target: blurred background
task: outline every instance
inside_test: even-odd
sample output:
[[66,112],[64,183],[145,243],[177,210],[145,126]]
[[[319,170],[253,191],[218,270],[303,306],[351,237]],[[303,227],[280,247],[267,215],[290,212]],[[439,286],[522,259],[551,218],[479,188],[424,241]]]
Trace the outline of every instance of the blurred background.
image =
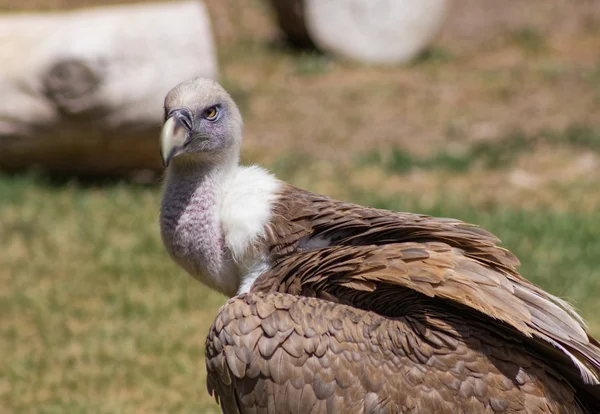
[[[0,0],[0,34],[5,30],[0,52],[11,48],[13,70],[0,79],[0,189],[0,412],[120,413],[125,412],[219,412],[205,390],[203,353],[206,332],[224,298],[194,281],[170,261],[161,244],[158,228],[160,189],[158,139],[164,94],[187,71],[217,78],[237,100],[245,119],[244,163],[260,163],[288,182],[340,199],[383,208],[454,217],[477,224],[495,233],[522,260],[521,273],[553,294],[571,301],[586,319],[593,334],[600,337],[600,2],[593,0],[456,0],[443,6],[422,46],[386,64],[336,52],[337,44],[305,34],[316,27],[300,27],[311,1],[205,0],[208,35],[192,41],[175,16],[163,19],[164,33],[154,27],[130,28],[126,18],[115,24],[144,39],[145,30],[175,39],[162,55],[154,53],[154,39],[118,57],[105,53],[117,62],[129,59],[146,66],[130,71],[106,69],[91,85],[101,91],[104,80],[117,79],[108,93],[99,94],[102,110],[68,100],[86,88],[61,92],[66,79],[95,79],[84,65],[59,62],[57,82],[14,81],[38,62],[39,42],[34,39],[48,12],[60,17],[67,9],[109,5],[92,0]],[[38,110],[14,110],[23,100],[9,98],[15,90],[52,107],[41,126],[39,117],[22,118]],[[73,31],[65,36],[77,38],[79,49],[90,53],[98,45]],[[112,115],[143,106],[149,110],[125,119]],[[51,49],[56,57],[71,43],[62,40]],[[286,25],[295,42],[305,48],[292,47],[281,27]],[[295,15],[286,17],[274,11],[287,4]],[[395,30],[390,10],[379,15]],[[20,16],[22,11],[36,12],[36,18]],[[24,43],[10,43],[16,37],[31,39]],[[206,42],[201,50],[188,41]],[[382,47],[375,34],[373,47]]]

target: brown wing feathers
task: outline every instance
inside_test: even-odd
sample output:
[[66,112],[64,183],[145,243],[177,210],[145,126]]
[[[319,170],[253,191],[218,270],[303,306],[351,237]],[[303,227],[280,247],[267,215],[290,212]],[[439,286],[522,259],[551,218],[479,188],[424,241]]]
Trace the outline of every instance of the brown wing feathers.
[[[398,316],[406,313],[406,309],[400,313],[393,312],[401,298],[400,289],[408,289],[430,298],[437,297],[479,312],[482,316],[502,321],[527,337],[536,337],[562,349],[579,367],[582,374],[598,376],[600,356],[597,347],[592,345],[586,332],[563,310],[554,305],[547,295],[531,289],[536,287],[497,269],[490,268],[462,254],[460,250],[441,243],[432,242],[423,244],[411,243],[393,244],[382,246],[339,246],[300,253],[277,262],[271,270],[259,278],[253,287],[253,291],[274,290],[299,295],[321,297],[320,292],[326,292],[340,302],[391,316]],[[382,291],[393,292],[382,296]],[[587,378],[587,382],[592,383],[594,378]],[[373,301],[378,304],[374,310]]]
[[[509,324],[528,336],[536,335],[561,349],[575,362],[587,383],[597,383],[600,372],[600,348],[582,327],[582,321],[569,305],[548,294],[525,279],[516,271],[519,261],[511,252],[496,245],[500,241],[489,232],[458,220],[379,210],[335,201],[288,185],[283,191],[276,213],[285,205],[285,212],[279,217],[285,217],[284,232],[278,232],[281,221],[275,221],[271,229],[271,249],[276,252],[283,246],[288,253],[309,250],[316,244],[319,249],[328,246],[370,246],[364,251],[354,249],[354,262],[365,260],[364,267],[355,269],[355,275],[362,275],[361,287],[365,288],[374,282],[366,276],[372,274],[388,278],[390,283],[403,283],[395,279],[407,271],[396,272],[395,265],[411,258],[400,258],[395,252],[399,242],[422,242],[405,250],[405,254],[428,254],[427,259],[409,270],[414,277],[411,286],[404,286],[425,293],[436,285],[438,290],[437,296],[456,301]],[[320,262],[331,253],[323,250],[317,260],[305,259],[302,266],[309,271],[316,271],[315,262]],[[438,241],[438,250],[446,248],[445,253],[430,248],[430,255],[419,244]],[[432,277],[437,284],[417,283],[417,271],[423,277]],[[346,258],[337,260],[347,266],[353,265],[348,261],[353,251],[348,247]],[[343,274],[344,269],[338,268],[330,274]],[[456,265],[455,260],[460,260],[458,269],[448,273]],[[377,262],[377,257],[384,254],[388,257]],[[371,260],[374,264],[368,267],[367,260]],[[353,286],[360,286],[354,279]]]
[[[580,374],[586,383],[597,383],[600,372],[600,349],[582,326],[582,322],[568,305],[531,284],[516,271],[519,261],[509,251],[495,246],[499,239],[482,229],[454,220],[372,209],[341,202],[286,186],[273,210],[273,220],[266,230],[265,242],[273,260],[271,268],[256,280],[248,296],[233,299],[222,309],[206,343],[210,390],[220,396],[225,412],[238,412],[237,404],[247,412],[324,412],[332,407],[358,413],[370,406],[369,412],[403,412],[419,408],[426,412],[458,412],[469,405],[464,387],[477,395],[472,411],[555,412],[578,412],[581,407],[571,387],[584,387]],[[463,368],[471,357],[480,362],[471,366],[473,377],[450,378],[440,374],[452,368],[440,359],[441,353]],[[439,395],[434,398],[410,382],[419,371],[421,383],[432,381],[426,389]],[[600,402],[599,392],[586,389],[582,398]],[[480,341],[493,341],[493,358],[481,356],[492,345]],[[384,379],[379,371],[386,363],[391,366]],[[394,391],[398,387],[417,390],[400,394]],[[292,403],[302,404],[302,411],[288,405]],[[290,411],[270,411],[286,405]],[[500,384],[513,377],[513,386]],[[567,385],[561,375],[578,385]],[[541,361],[553,361],[553,368]],[[476,377],[487,379],[477,383]]]
[[[526,351],[525,347],[514,333],[463,317],[460,313],[442,316],[433,308],[416,315],[392,318],[330,301],[275,292],[258,292],[232,298],[220,311],[207,339],[208,391],[216,397],[226,413],[393,413],[408,412],[431,413],[481,412],[574,413],[584,412],[573,391],[550,366]],[[252,356],[237,351],[241,344],[252,349]]]
[[519,261],[511,252],[496,245],[499,241],[496,236],[480,228],[455,219],[437,218],[422,215],[375,209],[347,203],[337,202],[322,196],[286,185],[273,209],[274,218],[267,230],[270,253],[276,256],[281,256],[301,250],[307,250],[334,245],[379,245],[404,242],[438,241],[463,249],[467,255],[488,263],[514,270],[519,265]]

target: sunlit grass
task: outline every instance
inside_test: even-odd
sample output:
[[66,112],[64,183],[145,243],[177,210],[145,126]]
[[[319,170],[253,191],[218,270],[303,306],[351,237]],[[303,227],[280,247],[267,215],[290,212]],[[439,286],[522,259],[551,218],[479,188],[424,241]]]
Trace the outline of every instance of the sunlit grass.
[[512,131],[502,139],[478,142],[458,151],[443,148],[432,154],[424,157],[418,157],[398,147],[393,147],[386,150],[376,150],[365,153],[356,159],[357,166],[374,165],[380,166],[387,172],[398,174],[407,173],[414,169],[429,170],[445,170],[455,172],[466,172],[475,166],[485,169],[509,168],[525,153],[530,153],[542,145],[553,147],[569,147],[575,150],[586,150],[600,153],[600,131],[590,125],[572,124],[562,130],[550,130],[542,131],[534,135],[528,135],[521,131]]
[[[15,412],[93,412],[110,413],[133,412],[218,412],[205,390],[203,349],[206,332],[217,310],[225,298],[208,290],[187,276],[170,261],[161,245],[157,222],[160,193],[159,188],[124,184],[84,185],[73,183],[53,183],[36,176],[0,177],[0,349],[4,357],[0,372],[0,406]],[[595,333],[600,334],[600,305],[598,301],[600,272],[600,213],[558,213],[550,211],[526,212],[491,206],[486,209],[474,209],[466,202],[442,197],[434,206],[422,207],[405,197],[401,203],[396,196],[347,189],[351,201],[381,207],[456,217],[479,224],[497,234],[522,260],[524,274],[553,293],[571,300],[581,311]],[[339,186],[349,185],[341,180]]]
[[98,187],[83,187],[75,184],[58,186],[32,177],[4,178],[0,179],[0,233],[2,237],[0,243],[0,341],[4,364],[0,378],[0,406],[9,407],[18,412],[41,409],[52,412],[132,412],[136,410],[168,412],[209,412],[210,402],[204,386],[203,344],[205,335],[217,308],[225,299],[191,280],[170,261],[161,245],[157,225],[159,189],[118,184]]

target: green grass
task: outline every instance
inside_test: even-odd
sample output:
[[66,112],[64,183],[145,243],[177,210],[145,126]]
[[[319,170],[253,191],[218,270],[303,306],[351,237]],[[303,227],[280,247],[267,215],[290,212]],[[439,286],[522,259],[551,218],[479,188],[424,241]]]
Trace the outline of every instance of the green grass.
[[444,64],[450,62],[456,58],[452,52],[446,48],[433,46],[426,49],[417,56],[412,63],[414,65],[432,64],[433,65]]
[[444,149],[425,157],[419,158],[397,147],[393,147],[387,151],[372,151],[358,158],[357,165],[377,165],[382,167],[385,171],[396,174],[406,174],[414,169],[433,170],[445,170],[463,173],[468,171],[477,164],[489,170],[509,166],[523,152],[531,149],[534,144],[523,133],[515,132],[507,139],[496,142],[481,142],[463,150],[454,152]]
[[596,97],[596,101],[600,103],[600,58],[596,63],[595,67],[593,68],[591,72],[588,76],[588,82],[595,91]]
[[557,144],[564,144],[583,149],[587,149],[600,152],[600,130],[589,125],[585,124],[572,124],[563,130],[562,133],[557,133],[553,131],[546,131],[541,134],[547,136],[550,142]]
[[203,347],[204,337],[218,306],[225,300],[191,280],[170,261],[161,245],[157,229],[158,189],[120,184],[84,188],[76,184],[56,185],[34,177],[1,178],[0,183],[0,263],[0,347],[3,359],[0,375],[0,405],[16,412],[133,412],[137,410],[160,412],[209,412],[210,403],[204,383]]
[[296,56],[291,57],[294,62],[294,70],[295,74],[305,77],[310,77],[320,75],[329,72],[333,64],[331,58],[323,54],[312,51],[310,52],[304,52]]
[[531,27],[521,27],[521,28],[514,30],[511,34],[512,41],[527,54],[535,55],[547,50],[548,46],[545,38],[543,34]]
[[414,169],[433,170],[444,170],[463,173],[476,166],[486,169],[494,169],[510,167],[523,153],[535,151],[536,146],[545,144],[557,147],[567,147],[579,150],[585,150],[600,152],[600,131],[588,124],[572,124],[561,130],[545,130],[533,135],[528,135],[521,131],[512,131],[503,139],[478,142],[460,151],[451,151],[447,149],[442,149],[428,156],[419,158],[400,148],[394,146],[386,151],[377,150],[371,151],[356,158],[356,162],[358,166],[378,165],[388,172],[396,174],[406,174]]
[[[0,367],[0,405],[4,412],[93,413],[150,412],[218,412],[205,390],[203,347],[206,332],[224,297],[210,292],[171,263],[160,242],[157,221],[160,192],[157,187],[123,184],[83,185],[75,183],[53,183],[37,176],[0,177],[0,351],[3,357]],[[600,213],[578,214],[547,211],[527,212],[492,207],[477,211],[463,201],[441,195],[438,205],[424,209],[408,200],[382,199],[371,193],[354,193],[352,201],[382,207],[456,217],[479,224],[497,234],[522,260],[524,274],[553,293],[571,300],[589,321],[593,332],[600,335],[600,289],[597,282],[600,278]]]

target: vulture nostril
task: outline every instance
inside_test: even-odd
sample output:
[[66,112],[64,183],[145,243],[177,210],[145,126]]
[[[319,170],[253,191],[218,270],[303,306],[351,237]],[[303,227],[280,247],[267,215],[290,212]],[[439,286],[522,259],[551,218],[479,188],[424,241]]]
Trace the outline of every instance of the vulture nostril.
[[185,109],[177,109],[170,112],[169,117],[176,117],[179,122],[184,125],[187,130],[191,130],[192,128],[192,120],[191,115],[189,111]]

